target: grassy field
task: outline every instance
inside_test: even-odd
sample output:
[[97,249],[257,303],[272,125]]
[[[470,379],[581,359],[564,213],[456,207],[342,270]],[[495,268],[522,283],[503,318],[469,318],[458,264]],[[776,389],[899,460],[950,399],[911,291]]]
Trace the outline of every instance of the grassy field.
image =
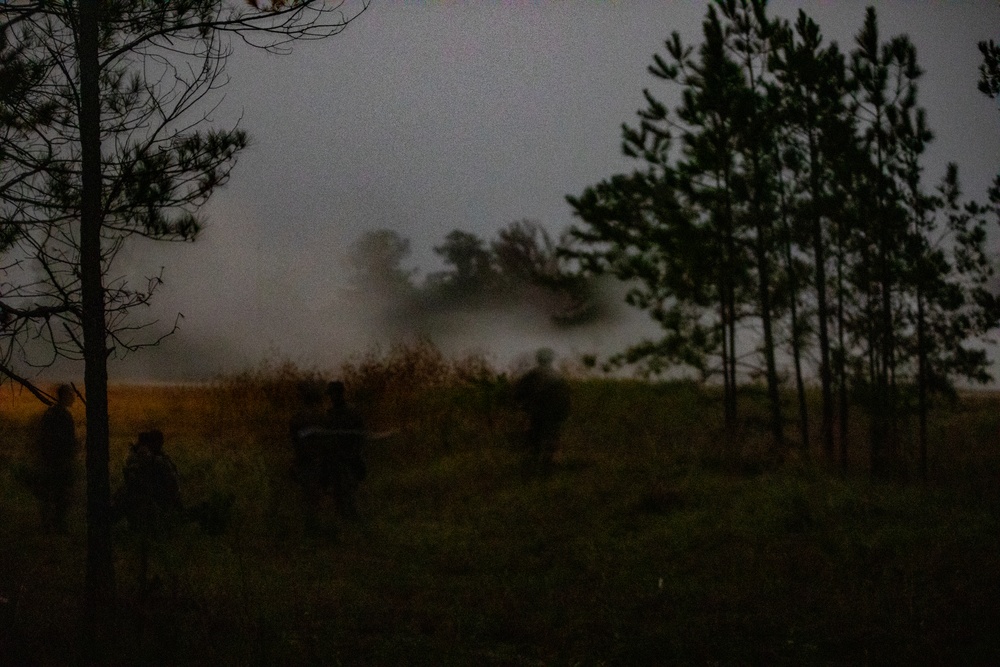
[[[364,522],[344,525],[325,506],[318,530],[306,532],[285,431],[298,379],[319,376],[287,366],[260,369],[198,387],[115,387],[111,397],[113,484],[117,484],[128,444],[143,428],[160,427],[181,474],[186,504],[233,497],[231,518],[223,534],[208,535],[193,523],[179,528],[153,549],[156,584],[147,594],[139,590],[137,540],[121,525],[116,530],[120,644],[110,649],[116,664],[295,664],[560,665],[587,664],[1000,664],[1000,505],[999,398],[991,394],[970,395],[937,411],[932,427],[931,478],[928,484],[873,484],[868,479],[858,423],[851,475],[843,477],[800,455],[776,456],[766,445],[763,402],[747,392],[739,451],[722,450],[721,405],[712,391],[689,385],[577,378],[559,466],[545,477],[525,470],[518,445],[519,417],[506,400],[506,380],[475,359],[451,364],[429,349],[410,350],[360,361],[342,371],[374,431],[385,436],[368,444],[368,475],[360,495]],[[69,535],[41,535],[34,500],[17,479],[40,407],[32,398],[5,390],[0,399],[0,664],[66,664],[75,655],[85,542],[81,484]],[[74,408],[82,430],[83,406]]]

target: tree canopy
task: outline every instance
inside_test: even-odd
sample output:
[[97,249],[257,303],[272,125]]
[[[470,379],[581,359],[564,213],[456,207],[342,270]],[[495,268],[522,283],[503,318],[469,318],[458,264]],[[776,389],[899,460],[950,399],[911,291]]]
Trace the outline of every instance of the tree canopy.
[[216,93],[226,84],[225,65],[235,38],[273,52],[286,52],[296,40],[325,38],[341,32],[356,14],[347,14],[341,4],[310,0],[234,3],[219,0],[147,1],[85,0],[53,2],[25,1],[0,4],[0,207],[2,264],[0,268],[0,373],[30,387],[42,400],[47,397],[30,382],[29,373],[59,357],[84,360],[87,421],[88,560],[87,567],[88,620],[94,631],[84,633],[93,649],[104,640],[114,589],[109,509],[107,359],[157,342],[169,329],[150,332],[148,322],[135,321],[133,312],[149,303],[162,277],[122,275],[115,258],[135,236],[164,241],[193,241],[201,226],[200,208],[216,189],[227,182],[239,152],[248,145],[247,135],[241,128],[209,128]]
[[568,252],[592,272],[609,273],[629,282],[628,302],[647,311],[663,328],[664,337],[629,348],[617,359],[660,373],[687,366],[706,379],[721,377],[730,431],[737,422],[737,383],[762,379],[768,392],[773,443],[780,450],[786,429],[780,390],[789,375],[794,375],[799,405],[800,443],[808,453],[807,381],[818,376],[822,393],[821,435],[826,456],[835,458],[834,434],[839,430],[841,463],[846,466],[847,406],[856,401],[870,414],[873,471],[887,475],[899,453],[899,419],[907,408],[907,387],[915,387],[922,424],[933,393],[951,389],[957,380],[983,382],[990,380],[983,342],[1000,321],[997,297],[987,289],[994,263],[986,248],[986,227],[997,214],[997,194],[985,205],[962,198],[956,165],[950,166],[935,193],[925,186],[923,155],[933,136],[918,100],[920,70],[915,47],[905,35],[882,41],[875,8],[869,8],[849,54],[824,41],[819,25],[801,11],[794,23],[769,16],[765,0],[715,0],[706,11],[700,46],[686,46],[676,32],[665,43],[666,55],[655,54],[648,70],[657,80],[680,89],[679,102],[671,109],[649,88],[636,125],[623,125],[623,151],[642,165],[631,174],[616,175],[567,199],[581,222],[573,227]]

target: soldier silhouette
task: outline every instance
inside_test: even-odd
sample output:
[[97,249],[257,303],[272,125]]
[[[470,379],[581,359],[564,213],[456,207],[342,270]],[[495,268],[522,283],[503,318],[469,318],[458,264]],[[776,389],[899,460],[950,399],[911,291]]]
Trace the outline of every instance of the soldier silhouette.
[[324,450],[322,465],[324,478],[332,491],[338,511],[344,518],[351,520],[359,518],[356,501],[357,491],[367,472],[363,456],[365,437],[364,421],[358,412],[346,402],[344,382],[335,381],[328,384],[327,393],[332,403],[328,413],[328,424],[333,434],[333,448]]
[[544,470],[549,470],[559,449],[560,430],[570,411],[570,394],[568,382],[553,368],[554,354],[551,349],[543,348],[536,353],[536,366],[517,381],[514,387],[514,398],[528,416],[528,430],[526,435],[530,464],[539,466]]
[[289,423],[289,432],[294,454],[293,474],[301,489],[307,531],[311,532],[316,528],[318,507],[323,495],[319,461],[326,428],[326,415],[323,408],[323,396],[320,385],[314,382],[302,381],[297,388],[299,406]]
[[141,589],[146,594],[150,588],[159,578],[150,579],[149,574],[153,544],[169,535],[172,529],[184,519],[184,510],[180,495],[178,473],[175,465],[163,449],[164,439],[162,432],[156,429],[139,433],[137,440],[131,447],[123,468],[123,482],[112,498],[112,516],[116,521],[124,517],[128,522],[129,531],[137,536],[139,561],[138,577]]
[[75,425],[70,409],[74,402],[74,392],[70,386],[63,384],[57,388],[57,401],[44,412],[39,423],[35,450],[36,462],[34,474],[34,492],[39,502],[42,528],[47,532],[66,532],[66,521],[72,492],[76,478],[76,460],[78,445],[75,433]]
[[304,383],[298,388],[301,406],[291,420],[290,431],[295,457],[295,475],[302,487],[307,531],[317,527],[316,513],[324,495],[331,495],[338,513],[343,519],[352,520],[359,518],[356,502],[357,490],[366,473],[362,452],[365,436],[363,419],[346,401],[344,383],[337,381],[328,383],[326,392],[332,405],[325,413],[322,408],[322,395],[315,383]]
[[116,519],[124,517],[128,520],[129,529],[157,537],[183,516],[183,506],[180,495],[177,468],[163,449],[164,440],[162,432],[158,430],[140,432],[136,442],[132,445],[123,469],[123,483],[112,499],[113,514]]

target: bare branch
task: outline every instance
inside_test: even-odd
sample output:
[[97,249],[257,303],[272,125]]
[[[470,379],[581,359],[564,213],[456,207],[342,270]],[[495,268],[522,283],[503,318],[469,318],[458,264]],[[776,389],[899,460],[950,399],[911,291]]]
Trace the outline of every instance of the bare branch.
[[54,397],[41,389],[25,377],[21,376],[14,372],[4,364],[0,364],[0,373],[26,389],[40,401],[48,406],[53,405],[56,401]]

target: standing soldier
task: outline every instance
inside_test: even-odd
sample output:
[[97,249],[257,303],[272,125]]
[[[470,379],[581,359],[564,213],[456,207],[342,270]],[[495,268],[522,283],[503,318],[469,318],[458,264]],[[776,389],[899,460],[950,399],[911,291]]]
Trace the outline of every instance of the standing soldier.
[[289,426],[289,432],[294,454],[293,475],[302,488],[306,529],[309,533],[315,530],[317,522],[317,512],[324,490],[320,463],[321,457],[320,453],[325,441],[330,439],[326,426],[327,418],[323,408],[323,398],[321,386],[314,382],[302,381],[297,388],[299,407],[291,419]]
[[345,386],[343,382],[333,381],[328,384],[327,393],[332,402],[328,414],[328,425],[333,435],[331,448],[325,449],[322,461],[323,477],[333,494],[338,511],[343,518],[354,521],[359,518],[356,502],[357,489],[366,475],[366,468],[362,454],[365,438],[364,422],[360,414],[347,404],[345,396]]
[[115,518],[125,517],[128,521],[130,530],[154,537],[158,537],[165,533],[170,526],[182,517],[183,509],[179,488],[179,481],[176,466],[164,450],[164,438],[162,432],[156,429],[139,433],[137,440],[131,447],[123,468],[123,483],[112,499],[112,511]]
[[514,397],[526,413],[529,421],[527,436],[527,443],[532,465],[539,465],[544,470],[549,470],[559,447],[559,435],[562,424],[568,416],[570,408],[570,394],[568,382],[553,367],[554,354],[551,349],[543,348],[536,353],[537,365],[518,380],[514,387]]
[[172,460],[163,449],[164,439],[162,432],[156,429],[139,433],[137,440],[131,447],[123,468],[123,483],[112,498],[112,514],[115,520],[126,517],[130,531],[137,536],[139,551],[139,582],[143,591],[147,592],[151,582],[149,575],[151,553],[154,542],[167,538],[172,528],[183,519],[183,506],[180,495],[177,469]]
[[66,519],[76,475],[75,464],[77,449],[74,420],[69,410],[74,402],[74,392],[70,386],[63,384],[57,388],[57,402],[46,410],[40,420],[36,450],[35,492],[40,504],[41,523],[45,531],[66,532]]

